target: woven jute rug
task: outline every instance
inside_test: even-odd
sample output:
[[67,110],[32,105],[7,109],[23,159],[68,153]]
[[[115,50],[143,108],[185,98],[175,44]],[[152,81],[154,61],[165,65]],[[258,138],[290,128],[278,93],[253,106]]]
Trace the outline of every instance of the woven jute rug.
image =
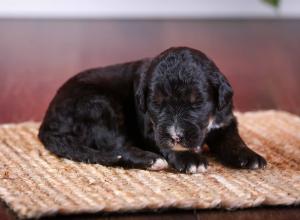
[[242,208],[263,205],[287,205],[300,203],[300,118],[285,112],[271,111],[236,113],[240,124],[238,129],[248,145],[267,159],[269,165],[263,170],[238,170],[225,167],[208,154],[210,165],[207,172],[199,174],[181,174],[168,171],[150,171],[134,169],[112,168],[99,165],[91,165],[58,158],[45,150],[36,137],[39,123],[29,122],[18,124],[5,124],[0,126],[0,197],[20,218],[34,218],[56,214],[108,212],[148,210],[164,208],[197,208],[201,209],[216,208]]

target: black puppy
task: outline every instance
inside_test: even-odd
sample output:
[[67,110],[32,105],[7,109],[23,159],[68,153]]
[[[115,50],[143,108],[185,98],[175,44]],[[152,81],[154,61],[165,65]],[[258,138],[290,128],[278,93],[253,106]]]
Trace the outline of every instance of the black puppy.
[[206,169],[208,164],[206,159],[199,152],[206,142],[212,152],[224,163],[233,167],[254,169],[264,167],[266,163],[265,159],[248,148],[238,134],[237,122],[232,112],[233,107],[232,100],[233,91],[227,80],[212,61],[199,51],[184,47],[168,49],[154,58],[89,70],[80,73],[68,80],[58,91],[51,103],[46,114],[39,131],[39,138],[47,149],[59,156],[82,162],[97,163],[104,165],[143,168],[155,170],[164,169],[169,165],[181,172],[193,173],[200,172]]

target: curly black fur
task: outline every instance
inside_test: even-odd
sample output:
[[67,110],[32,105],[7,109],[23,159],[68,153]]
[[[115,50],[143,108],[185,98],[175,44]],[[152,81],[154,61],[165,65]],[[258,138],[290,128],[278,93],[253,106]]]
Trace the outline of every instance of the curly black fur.
[[[174,168],[183,172],[197,172],[208,165],[206,159],[192,150],[198,150],[206,143],[221,161],[234,167],[253,168],[265,167],[266,162],[263,158],[248,148],[238,134],[236,118],[232,114],[233,105],[232,100],[233,91],[228,81],[212,61],[201,52],[190,48],[179,47],[168,49],[156,57],[133,62],[88,70],[78,74],[67,81],[59,90],[50,104],[39,131],[39,138],[47,149],[59,156],[88,163],[97,163],[105,165],[155,169],[163,169],[167,163]],[[177,143],[188,151],[176,151]]]

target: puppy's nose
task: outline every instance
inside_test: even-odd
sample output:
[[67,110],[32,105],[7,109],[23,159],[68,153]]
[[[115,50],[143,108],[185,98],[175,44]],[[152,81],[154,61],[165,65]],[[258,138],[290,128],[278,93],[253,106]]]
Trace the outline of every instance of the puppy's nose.
[[173,136],[172,135],[172,140],[176,143],[177,143],[181,142],[182,136],[178,134],[177,134]]

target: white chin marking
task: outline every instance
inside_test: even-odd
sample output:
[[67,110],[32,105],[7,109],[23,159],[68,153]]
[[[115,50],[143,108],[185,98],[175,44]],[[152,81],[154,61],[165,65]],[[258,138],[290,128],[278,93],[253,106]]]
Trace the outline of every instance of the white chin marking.
[[168,166],[168,164],[166,160],[160,158],[158,159],[153,163],[149,169],[150,170],[162,170],[167,168]]
[[202,173],[206,171],[206,169],[204,165],[200,165],[197,167],[194,165],[193,165],[189,168],[188,173]]

